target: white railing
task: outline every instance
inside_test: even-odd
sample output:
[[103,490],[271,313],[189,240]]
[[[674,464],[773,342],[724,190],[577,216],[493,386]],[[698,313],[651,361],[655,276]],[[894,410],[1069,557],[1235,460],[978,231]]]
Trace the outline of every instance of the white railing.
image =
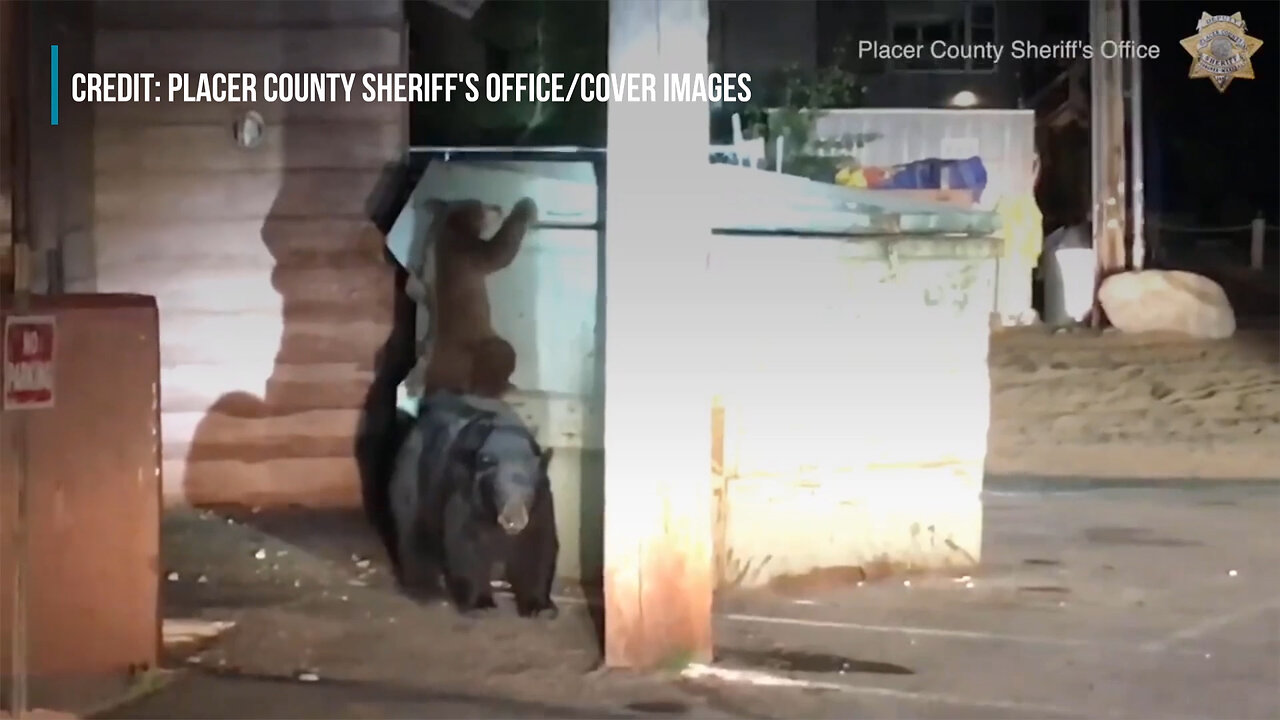
[[741,117],[737,112],[731,116],[733,136],[733,142],[729,144],[711,144],[710,149],[710,157],[722,157],[735,164],[764,170],[766,162],[765,142],[763,137],[759,137],[748,140],[744,138],[741,122]]
[[[1267,234],[1280,232],[1280,226],[1267,224],[1264,217],[1260,215],[1252,221],[1238,225],[1216,227],[1181,225],[1152,218],[1145,221],[1148,232],[1155,235],[1162,233],[1193,234],[1220,234],[1250,231],[1250,267],[1256,270],[1264,268]],[[766,163],[765,140],[759,137],[748,140],[744,139],[740,115],[736,113],[732,115],[733,142],[729,144],[712,144],[709,148],[711,157],[722,157],[734,164],[765,170]],[[776,171],[781,172],[781,160],[783,156],[783,138],[778,136],[776,152]]]

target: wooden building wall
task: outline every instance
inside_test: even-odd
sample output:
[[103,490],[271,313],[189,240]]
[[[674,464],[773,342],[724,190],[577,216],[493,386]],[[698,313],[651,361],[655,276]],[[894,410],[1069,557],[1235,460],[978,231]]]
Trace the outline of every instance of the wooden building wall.
[[[94,119],[94,237],[97,291],[136,292],[156,295],[160,307],[164,484],[168,501],[330,504],[357,501],[358,481],[352,454],[353,435],[377,351],[390,331],[393,274],[382,253],[382,237],[366,219],[388,169],[407,148],[405,106],[352,103],[271,105],[260,103],[99,104]],[[101,0],[96,6],[94,56],[96,71],[208,72],[389,71],[404,67],[402,7],[398,0],[280,0],[237,3]],[[236,145],[232,126],[249,109],[267,120],[263,143],[250,151]]]
[[11,119],[13,108],[9,95],[12,79],[12,46],[11,39],[16,3],[0,3],[0,291],[8,287],[9,278],[10,248],[12,240],[11,229],[11,155],[10,151]]

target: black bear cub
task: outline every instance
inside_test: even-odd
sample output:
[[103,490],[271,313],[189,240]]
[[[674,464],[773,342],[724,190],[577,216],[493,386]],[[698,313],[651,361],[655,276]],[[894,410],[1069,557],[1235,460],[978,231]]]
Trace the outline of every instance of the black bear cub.
[[442,577],[446,590],[458,609],[464,613],[495,608],[490,580],[495,563],[502,563],[520,615],[556,617],[558,610],[550,595],[559,547],[548,467],[553,452],[541,449],[530,431],[514,411],[502,401],[438,390],[423,396],[416,419],[404,417],[399,422],[411,424],[404,433],[390,480],[390,503],[395,525],[401,584],[408,593],[423,599],[438,596]]

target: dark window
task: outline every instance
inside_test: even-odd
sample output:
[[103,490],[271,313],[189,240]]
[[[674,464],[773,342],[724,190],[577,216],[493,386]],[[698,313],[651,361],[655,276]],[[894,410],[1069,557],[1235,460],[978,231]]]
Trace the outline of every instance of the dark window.
[[912,45],[918,43],[918,28],[910,24],[900,24],[893,27],[892,42],[896,45]]
[[957,46],[983,45],[997,42],[995,3],[988,0],[975,0],[917,4],[904,1],[888,5],[891,21],[890,32],[891,42],[898,45],[923,44],[926,57],[915,60],[895,60],[891,66],[898,69],[989,70],[995,66],[992,60],[979,57],[971,59],[934,59],[929,54],[929,44],[939,41]]
[[970,21],[975,26],[994,26],[995,22],[995,10],[994,3],[990,2],[973,2],[971,6],[971,16]]
[[995,32],[994,27],[975,26],[971,27],[971,36],[970,43],[975,45],[995,42]]
[[946,43],[953,43],[956,41],[954,24],[947,22],[926,24],[921,27],[921,42],[927,45],[939,41]]

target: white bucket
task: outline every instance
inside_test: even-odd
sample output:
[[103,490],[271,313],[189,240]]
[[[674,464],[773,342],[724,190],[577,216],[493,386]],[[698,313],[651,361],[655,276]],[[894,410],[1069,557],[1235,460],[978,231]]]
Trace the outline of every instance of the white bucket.
[[1047,256],[1044,271],[1044,321],[1050,325],[1062,325],[1083,321],[1092,309],[1095,277],[1095,252],[1089,248],[1058,248]]

